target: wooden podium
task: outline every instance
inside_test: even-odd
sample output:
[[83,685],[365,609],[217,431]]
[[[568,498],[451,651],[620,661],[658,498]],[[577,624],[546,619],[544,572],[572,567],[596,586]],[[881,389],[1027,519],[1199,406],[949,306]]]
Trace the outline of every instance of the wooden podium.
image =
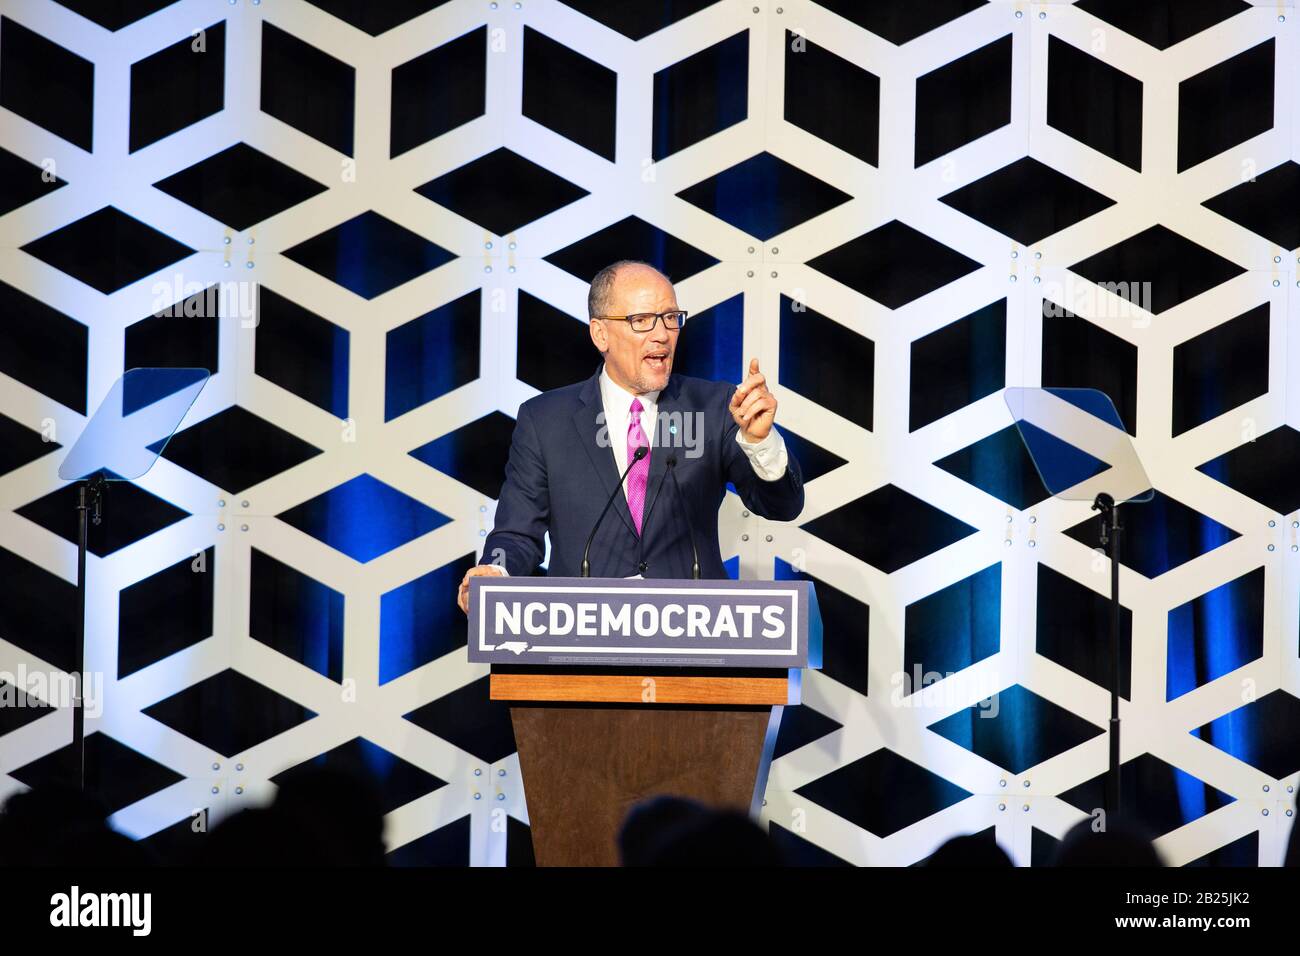
[[[549,601],[577,606],[575,593],[601,604],[663,598],[688,604],[696,592],[700,602],[755,601],[754,596],[780,593],[760,590],[763,582],[604,581],[589,579],[508,579],[508,584],[477,577],[471,583],[470,658],[491,662],[490,699],[509,703],[538,866],[618,866],[617,836],[631,807],[655,795],[680,796],[758,816],[783,708],[799,701],[801,670],[789,663],[820,666],[820,620],[808,582],[780,582],[804,598],[790,602],[790,654],[771,650],[755,635],[747,647],[702,652],[678,642],[675,654],[710,653],[727,663],[758,661],[760,666],[653,666],[653,652],[669,653],[664,647],[612,649],[537,625],[528,640],[563,646],[528,648],[551,653],[543,664],[503,663],[498,647],[517,647],[507,656],[526,660],[515,631],[490,633],[490,615],[481,609],[480,598],[485,592],[515,592],[526,607]],[[586,662],[603,650],[625,661],[627,654],[648,653],[643,661],[605,665],[567,663],[575,657]],[[815,656],[808,658],[808,620],[815,622]],[[662,633],[654,633],[644,644],[671,644]],[[665,610],[663,632],[670,633],[670,617]]]
[[711,806],[726,807],[756,816],[761,805],[782,708],[790,699],[790,678],[753,673],[704,673],[658,668],[612,673],[607,669],[584,672],[516,672],[507,665],[494,665],[490,680],[490,699],[509,702],[531,823],[535,857],[539,866],[617,866],[617,834],[631,807],[649,797],[666,794],[692,798]]

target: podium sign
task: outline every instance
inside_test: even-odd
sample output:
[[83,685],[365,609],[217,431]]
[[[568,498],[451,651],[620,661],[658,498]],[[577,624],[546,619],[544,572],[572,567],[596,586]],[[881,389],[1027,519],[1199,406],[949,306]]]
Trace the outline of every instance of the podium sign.
[[541,866],[617,865],[617,837],[628,807],[652,794],[670,793],[759,815],[783,708],[799,703],[802,669],[821,667],[821,623],[814,587],[808,581],[760,581],[478,576],[470,579],[467,646],[469,661],[492,664],[489,698],[509,703],[537,863]]
[[821,621],[812,584],[805,581],[763,581],[517,577],[479,576],[470,580],[468,649],[470,662],[567,666],[612,665],[788,669],[821,666]]

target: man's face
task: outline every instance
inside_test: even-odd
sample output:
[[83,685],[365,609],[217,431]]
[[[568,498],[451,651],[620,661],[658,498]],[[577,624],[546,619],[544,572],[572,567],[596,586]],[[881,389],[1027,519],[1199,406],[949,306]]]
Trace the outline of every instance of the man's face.
[[[609,375],[620,386],[635,394],[659,390],[666,387],[680,330],[668,330],[661,318],[650,332],[635,333],[628,322],[621,320],[591,320],[590,327],[592,339],[598,349],[604,354]],[[619,271],[608,299],[605,314],[620,316],[641,313],[660,313],[679,309],[672,285],[655,271],[642,266],[628,266]]]

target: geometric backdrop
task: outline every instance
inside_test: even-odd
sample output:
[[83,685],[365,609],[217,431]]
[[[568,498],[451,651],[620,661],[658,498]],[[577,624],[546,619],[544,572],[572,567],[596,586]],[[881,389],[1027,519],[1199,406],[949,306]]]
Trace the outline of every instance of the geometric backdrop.
[[73,667],[76,564],[74,492],[55,474],[64,454],[124,368],[202,365],[214,374],[155,467],[135,483],[114,485],[91,543],[86,664],[100,697],[87,718],[88,756],[117,829],[168,850],[243,805],[267,801],[283,776],[308,763],[365,769],[381,789],[391,863],[529,864],[528,815],[506,708],[487,702],[486,666],[467,664],[455,588],[490,527],[519,403],[596,369],[584,322],[586,283],[608,261],[631,256],[662,265],[692,317],[677,352],[679,372],[738,382],[751,354],[776,383],[782,432],[806,472],[807,508],[795,523],[760,520],[729,493],[718,521],[732,575],[815,580],[826,624],[825,669],[806,675],[803,706],[786,708],[763,815],[789,852],[806,863],[911,865],[955,833],[983,833],[1025,866],[1047,860],[1061,834],[1101,805],[1107,755],[1109,575],[1088,503],[1051,499],[1024,452],[1003,398],[1006,385],[1095,387],[1110,393],[1145,463],[1156,497],[1126,510],[1121,679],[1125,792],[1170,864],[1277,865],[1290,830],[1300,762],[1300,426],[1300,268],[1299,24],[1292,3],[1226,0],[1088,0],[1040,3],[970,0],[680,0],[670,3],[275,0],[0,0],[0,695],[0,798],[58,775],[70,756],[71,716],[48,679]]

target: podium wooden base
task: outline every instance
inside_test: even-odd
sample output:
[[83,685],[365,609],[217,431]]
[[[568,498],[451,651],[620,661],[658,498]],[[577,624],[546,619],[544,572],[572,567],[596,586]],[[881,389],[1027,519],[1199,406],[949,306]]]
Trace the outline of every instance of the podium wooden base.
[[658,795],[685,796],[713,806],[753,813],[764,789],[771,755],[769,723],[773,740],[781,711],[769,705],[650,704],[570,702],[516,702],[510,707],[533,836],[535,858],[539,866],[618,866],[617,835],[629,809],[641,800]]

